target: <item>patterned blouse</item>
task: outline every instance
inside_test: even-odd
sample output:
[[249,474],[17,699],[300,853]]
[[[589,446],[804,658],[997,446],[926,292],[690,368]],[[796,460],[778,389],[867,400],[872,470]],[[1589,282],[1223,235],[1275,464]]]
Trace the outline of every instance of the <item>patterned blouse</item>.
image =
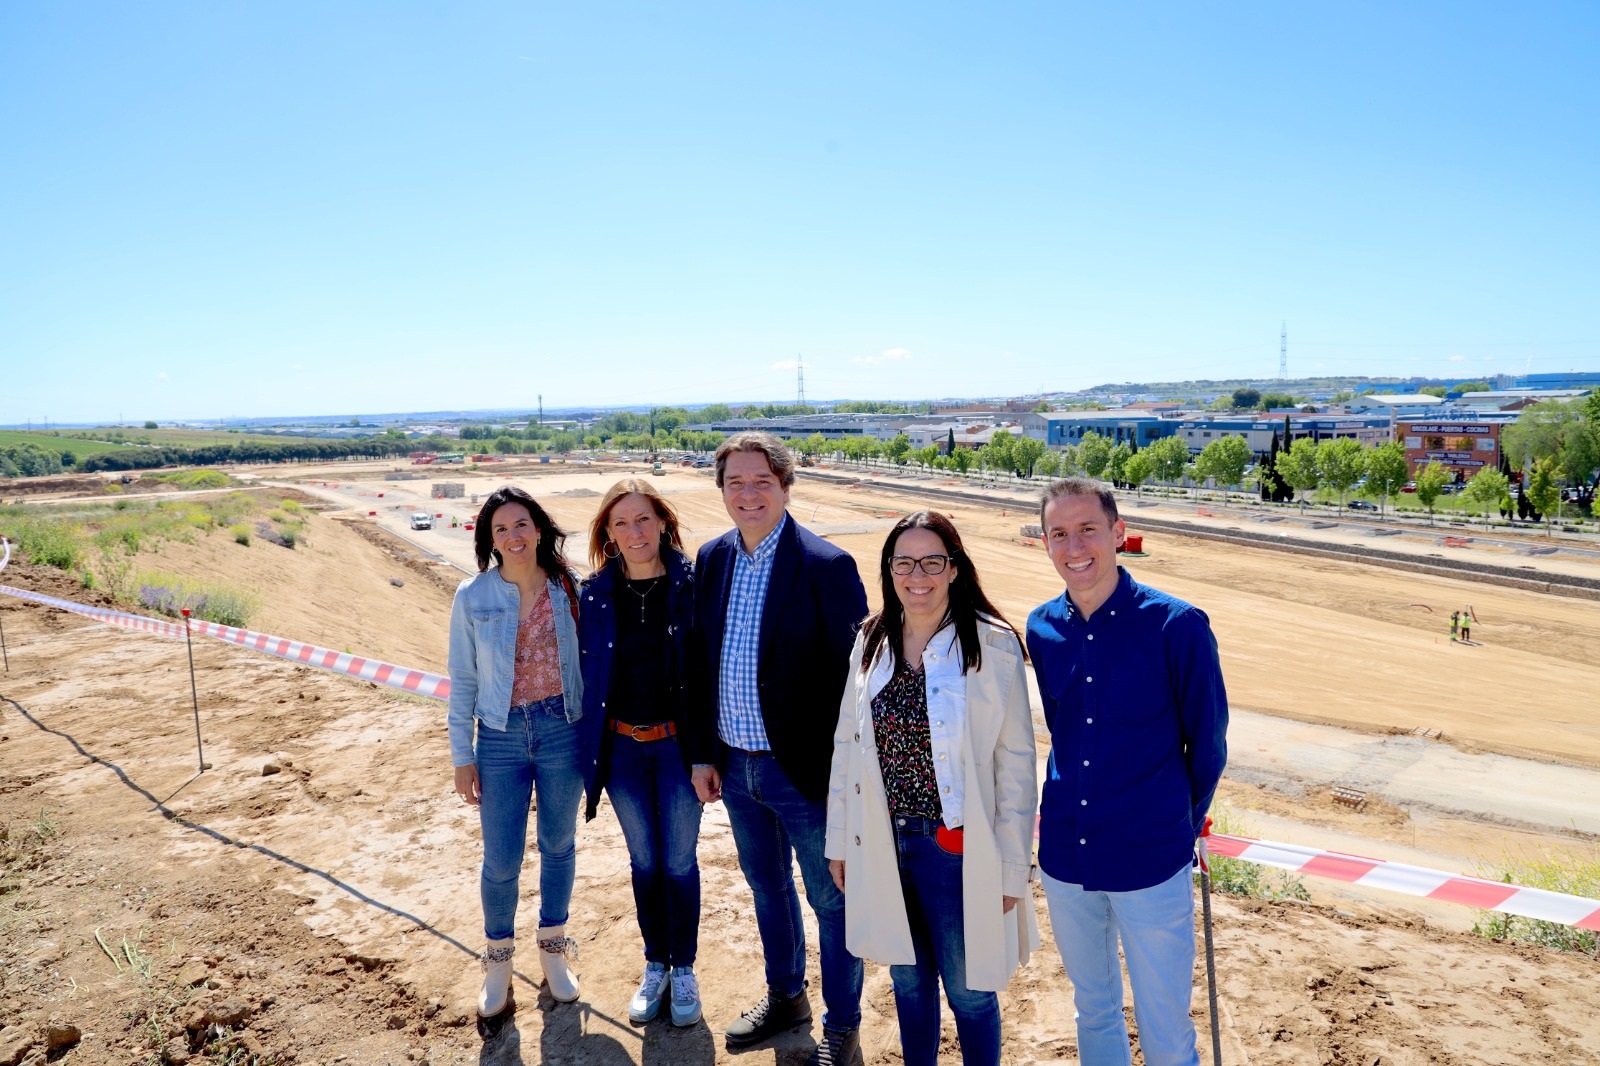
[[890,814],[924,817],[939,820],[942,814],[933,760],[928,719],[924,668],[920,665],[914,669],[897,655],[893,677],[871,700],[873,726]]
[[551,599],[547,589],[541,589],[541,594],[528,616],[519,622],[514,657],[514,675],[511,706],[521,706],[538,702],[549,697],[562,694],[562,679]]

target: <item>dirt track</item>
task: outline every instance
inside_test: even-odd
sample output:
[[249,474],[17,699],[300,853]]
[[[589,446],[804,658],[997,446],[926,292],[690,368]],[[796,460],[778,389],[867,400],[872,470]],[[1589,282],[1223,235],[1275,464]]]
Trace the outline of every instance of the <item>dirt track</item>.
[[[718,1031],[747,1004],[759,952],[721,807],[709,810],[701,850],[706,901],[700,966],[710,1028],[629,1027],[624,1008],[639,966],[624,846],[609,811],[582,828],[573,927],[582,942],[583,1003],[557,1008],[520,981],[517,1033],[487,1049],[465,1021],[477,977],[476,826],[450,793],[441,707],[210,642],[195,645],[209,772],[197,778],[182,648],[0,597],[11,666],[0,692],[0,817],[9,828],[8,881],[0,893],[0,1020],[41,1027],[52,1015],[85,1031],[66,1062],[146,1062],[156,1023],[234,1019],[254,1048],[297,1062],[727,1062]],[[1207,608],[1220,635],[1233,703],[1243,708],[1373,733],[1428,725],[1462,748],[1534,752],[1584,766],[1600,763],[1594,604],[1342,564],[1298,565],[1284,557],[1162,536],[1135,573]],[[1326,908],[1217,900],[1224,1054],[1230,1064],[1599,1062],[1600,975],[1594,960],[1496,945],[1423,925],[1402,900],[1353,902],[1311,884]],[[220,535],[140,565],[248,581],[264,594],[257,628],[433,669],[442,668],[450,576],[431,577],[325,515],[312,519],[308,548],[238,547]],[[1074,1059],[1069,992],[1048,943],[1003,997],[1008,1063]],[[951,507],[991,593],[1015,620],[1057,588],[1039,549],[1016,543],[1017,516]],[[857,489],[801,487],[792,512],[857,555],[867,581],[896,500]],[[1225,799],[1372,841],[1371,854],[1414,833],[1417,824],[1390,807],[1355,816],[1254,783],[1228,783]],[[568,526],[580,529],[613,470],[541,476],[528,484]],[[698,542],[726,527],[719,500],[702,474],[662,478]],[[886,971],[868,965],[867,1061],[899,1061]],[[1476,836],[1440,817],[1428,823],[1445,853],[1497,855],[1496,840],[1536,839],[1476,825]],[[1469,601],[1480,616],[1479,647],[1450,646],[1440,619]],[[12,568],[3,579],[74,599],[83,593],[54,572]],[[798,1063],[810,1046],[804,1033],[749,1055],[756,1062]],[[149,977],[101,952],[93,933],[149,963]],[[439,529],[428,543],[458,555],[467,534]],[[205,986],[191,993],[170,986],[185,965]],[[34,843],[41,810],[59,832]],[[274,751],[294,764],[263,777]],[[386,494],[425,483],[383,483]]]

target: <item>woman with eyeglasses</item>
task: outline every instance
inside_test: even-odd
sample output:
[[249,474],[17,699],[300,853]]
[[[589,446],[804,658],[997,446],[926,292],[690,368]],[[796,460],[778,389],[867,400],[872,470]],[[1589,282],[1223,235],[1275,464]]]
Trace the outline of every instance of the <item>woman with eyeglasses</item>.
[[584,685],[585,768],[588,792],[587,819],[595,816],[601,787],[608,793],[628,847],[637,919],[644,946],[645,968],[628,1010],[630,1021],[641,1025],[664,1013],[676,1027],[699,1023],[703,1012],[695,972],[700,904],[697,842],[702,813],[679,734],[685,723],[686,648],[693,611],[692,565],[683,551],[677,515],[671,505],[644,479],[624,479],[608,489],[590,526],[589,554],[594,573],[581,588],[580,640]]
[[921,511],[901,519],[889,534],[879,560],[883,608],[866,619],[857,640],[836,734],[829,795],[826,852],[835,881],[846,896],[846,943],[852,954],[889,964],[906,1066],[935,1066],[940,1046],[940,982],[954,1016],[964,1066],[996,1066],[1001,1058],[999,991],[1039,941],[1029,889],[1034,819],[1037,804],[1035,746],[1025,673],[1026,652],[1017,633],[985,595],[953,523],[937,512]]

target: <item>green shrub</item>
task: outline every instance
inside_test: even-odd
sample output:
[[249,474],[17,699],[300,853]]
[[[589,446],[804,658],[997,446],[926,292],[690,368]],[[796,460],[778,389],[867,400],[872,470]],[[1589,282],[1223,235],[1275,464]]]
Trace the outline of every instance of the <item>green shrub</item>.
[[[1479,862],[1479,875],[1487,879],[1593,899],[1600,898],[1600,843],[1586,851],[1580,848],[1541,849],[1533,854],[1507,855],[1497,862]],[[1472,930],[1477,935],[1492,939],[1524,941],[1600,958],[1600,933],[1561,924],[1491,911],[1479,911]]]
[[137,601],[144,607],[174,617],[181,617],[182,608],[189,608],[193,616],[228,626],[245,627],[260,603],[253,595],[237,587],[215,582],[203,582],[161,573],[149,573],[142,577]]
[[299,514],[302,510],[302,506],[297,500],[291,499],[285,499],[280,502],[282,510],[291,514]]
[[272,510],[268,516],[271,521],[281,524],[286,523],[290,521],[289,516],[281,510]]
[[248,525],[242,523],[231,526],[230,531],[237,543],[248,547],[251,542],[251,533]]
[[88,548],[87,539],[81,527],[68,519],[34,514],[24,514],[7,518],[5,526],[0,531],[10,539],[23,557],[33,564],[53,566],[68,571],[77,570]]
[[[1301,877],[1289,872],[1240,859],[1212,855],[1209,860],[1211,886],[1218,892],[1270,900],[1289,899],[1309,901],[1310,895]],[[1213,832],[1235,836],[1255,836],[1255,831],[1238,813],[1225,806],[1219,805],[1212,808]]]

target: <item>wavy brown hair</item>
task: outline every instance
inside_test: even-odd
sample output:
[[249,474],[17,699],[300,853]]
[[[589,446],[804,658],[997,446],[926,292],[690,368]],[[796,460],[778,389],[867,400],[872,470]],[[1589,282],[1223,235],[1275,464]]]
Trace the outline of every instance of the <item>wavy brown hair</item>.
[[661,548],[684,553],[679,520],[673,508],[650,482],[637,478],[627,478],[616,483],[607,490],[589,527],[588,558],[593,571],[597,573],[613,558],[607,555],[605,549],[612,541],[607,527],[613,510],[622,499],[631,494],[639,495],[648,501],[662,525]]
[[[879,648],[886,640],[898,655],[903,643],[904,613],[894,586],[890,565],[900,535],[909,529],[926,529],[939,537],[955,571],[950,586],[946,620],[954,623],[961,649],[963,674],[981,666],[981,643],[976,625],[980,616],[1016,634],[1016,630],[983,592],[974,563],[964,550],[960,536],[950,519],[937,512],[923,510],[905,516],[892,529],[883,546],[880,559],[880,574],[883,608],[866,619],[861,627],[865,638],[862,669],[868,669]],[[1019,647],[1026,661],[1026,651],[1019,636]]]

